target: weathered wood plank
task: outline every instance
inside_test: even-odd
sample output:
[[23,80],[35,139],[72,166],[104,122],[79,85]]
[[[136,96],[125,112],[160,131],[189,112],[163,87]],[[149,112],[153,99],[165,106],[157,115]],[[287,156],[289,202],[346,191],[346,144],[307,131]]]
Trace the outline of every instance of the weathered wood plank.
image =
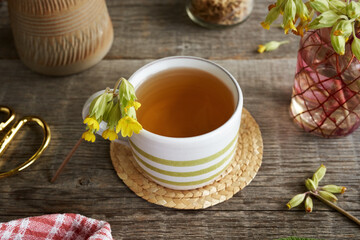
[[[50,147],[40,159],[31,167],[17,176],[0,180],[0,222],[30,216],[61,212],[74,212],[109,221],[112,227],[115,239],[151,238],[168,238],[221,239],[225,238],[270,239],[293,235],[331,239],[356,239],[360,234],[360,229],[344,217],[316,201],[314,214],[306,214],[300,209],[287,211],[285,203],[294,195],[305,190],[302,182],[323,162],[328,168],[328,175],[323,179],[324,184],[333,183],[346,186],[350,189],[344,196],[340,196],[339,205],[360,218],[359,157],[360,132],[358,131],[348,137],[339,139],[324,139],[307,134],[293,124],[288,114],[288,110],[295,67],[295,58],[276,60],[221,60],[215,61],[230,71],[238,80],[245,96],[244,106],[251,112],[259,124],[263,135],[264,143],[264,155],[263,164],[258,174],[251,184],[228,201],[202,211],[180,211],[165,208],[151,204],[133,194],[116,175],[109,158],[109,143],[99,138],[95,145],[86,143],[81,146],[56,183],[51,185],[49,181],[56,169],[84,130],[81,121],[81,108],[87,97],[97,90],[113,85],[114,81],[121,76],[128,77],[137,69],[151,60],[105,60],[87,71],[73,76],[54,78],[39,75],[30,71],[17,60],[0,60],[0,104],[11,106],[21,116],[35,114],[41,116],[50,124],[53,137]],[[16,155],[16,162],[27,157],[39,143],[40,133],[32,129],[31,134],[23,133],[24,139],[18,138],[8,150]]]
[[[158,0],[154,1],[130,0],[117,1],[113,0],[107,0],[108,9],[114,26],[115,40],[111,50],[105,59],[152,59],[175,55],[190,55],[215,59],[259,59],[295,57],[299,39],[291,35],[285,36],[282,30],[275,27],[269,31],[263,30],[260,24],[267,12],[267,7],[273,0],[256,0],[253,12],[246,22],[235,27],[221,30],[209,30],[198,26],[191,22],[186,13],[184,0]],[[9,23],[6,2],[0,9],[0,59],[12,59],[17,58],[16,50],[14,46]],[[262,44],[271,40],[283,40],[290,39],[292,43],[283,46],[274,53],[258,54],[256,50],[258,44]]]

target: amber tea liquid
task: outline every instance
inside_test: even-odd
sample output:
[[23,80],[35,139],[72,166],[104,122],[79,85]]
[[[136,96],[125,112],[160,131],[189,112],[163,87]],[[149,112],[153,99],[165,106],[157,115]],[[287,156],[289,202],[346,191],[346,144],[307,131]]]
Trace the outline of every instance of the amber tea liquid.
[[138,121],[142,124],[143,128],[153,133],[170,137],[191,137],[207,133],[223,125],[231,116],[235,110],[235,104],[233,95],[228,87],[216,77],[202,70],[187,68],[176,68],[158,73],[152,76],[136,90],[137,99],[142,105],[137,112]]

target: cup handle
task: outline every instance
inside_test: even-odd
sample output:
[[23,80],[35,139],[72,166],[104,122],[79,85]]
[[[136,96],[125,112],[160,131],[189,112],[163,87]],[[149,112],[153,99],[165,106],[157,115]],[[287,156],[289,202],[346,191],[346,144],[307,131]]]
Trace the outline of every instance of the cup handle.
[[[103,90],[102,90],[95,93],[91,96],[88,98],[83,107],[82,112],[82,118],[84,119],[88,116],[89,112],[90,105],[93,100],[94,99],[98,96],[102,94],[105,91]],[[130,144],[128,140],[128,137],[122,137],[122,136],[118,134],[118,137],[120,137],[112,142],[114,142],[119,143],[126,146],[130,147]],[[98,131],[96,132],[95,133],[101,136],[103,132],[103,131],[107,129],[107,122],[106,124],[103,120],[99,125],[100,127]]]

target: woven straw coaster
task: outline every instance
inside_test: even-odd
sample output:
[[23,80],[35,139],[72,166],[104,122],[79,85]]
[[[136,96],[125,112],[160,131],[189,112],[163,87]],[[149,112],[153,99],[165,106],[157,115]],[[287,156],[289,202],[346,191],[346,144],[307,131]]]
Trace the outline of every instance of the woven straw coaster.
[[239,133],[239,139],[237,149],[232,163],[222,175],[211,184],[194,190],[174,190],[159,185],[145,176],[133,157],[130,148],[117,143],[111,143],[110,152],[113,165],[118,175],[129,188],[136,194],[149,202],[171,208],[184,209],[201,209],[209,207],[230,199],[234,195],[250,183],[255,176],[261,166],[263,151],[263,143],[259,127],[254,119],[246,109],[243,109],[241,127]]

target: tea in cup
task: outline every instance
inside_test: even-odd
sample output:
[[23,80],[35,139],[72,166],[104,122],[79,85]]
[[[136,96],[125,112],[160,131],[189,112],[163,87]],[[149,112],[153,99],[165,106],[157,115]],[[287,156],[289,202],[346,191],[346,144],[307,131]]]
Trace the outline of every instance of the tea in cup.
[[[195,57],[176,56],[157,60],[146,65],[135,72],[129,79],[130,83],[134,86],[138,100],[143,105],[137,112],[137,118],[143,127],[139,134],[133,134],[129,139],[120,139],[116,141],[130,146],[136,163],[148,177],[160,185],[173,189],[184,190],[199,188],[215,181],[228,167],[231,163],[236,151],[243,104],[243,98],[241,90],[235,78],[224,68],[210,61]],[[101,92],[92,96],[84,106],[83,117],[87,115],[86,109],[92,100]],[[100,124],[100,132],[107,127]]]

